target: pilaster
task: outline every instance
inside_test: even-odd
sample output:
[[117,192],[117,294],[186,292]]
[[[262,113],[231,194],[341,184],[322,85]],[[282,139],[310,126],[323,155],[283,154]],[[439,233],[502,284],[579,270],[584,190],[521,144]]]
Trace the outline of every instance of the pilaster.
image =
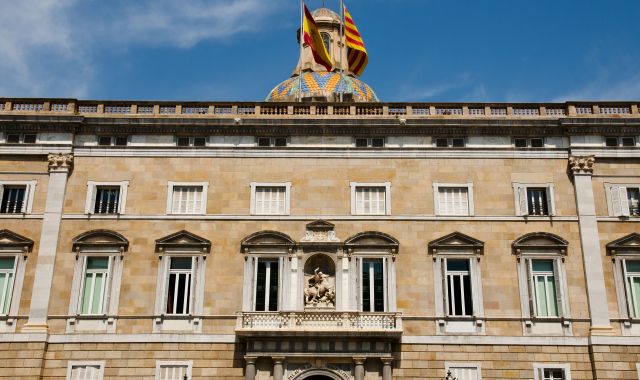
[[256,368],[255,363],[257,359],[257,357],[253,356],[246,356],[244,357],[245,361],[245,380],[255,380],[256,374]]
[[32,295],[28,320],[22,331],[35,332],[47,332],[48,328],[47,324],[48,312],[55,261],[58,243],[62,211],[68,176],[72,168],[73,154],[48,154],[49,181],[41,234]]
[[591,320],[591,335],[597,335],[608,334],[612,333],[609,314],[603,270],[603,264],[601,256],[598,227],[596,217],[592,178],[595,160],[594,156],[569,156],[569,170],[574,179],[577,212],[579,221],[579,227],[584,269]]

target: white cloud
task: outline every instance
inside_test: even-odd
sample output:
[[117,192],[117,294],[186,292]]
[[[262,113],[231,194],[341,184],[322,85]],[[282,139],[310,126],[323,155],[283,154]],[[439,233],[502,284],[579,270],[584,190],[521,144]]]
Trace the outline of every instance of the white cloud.
[[187,48],[205,40],[226,40],[239,33],[257,33],[265,27],[268,17],[282,9],[286,0],[135,0],[113,0],[109,1],[83,0],[0,0],[0,96],[45,96],[86,97],[90,86],[100,85],[93,80],[98,76],[93,64],[104,50],[148,44]]
[[612,78],[613,73],[603,73],[591,82],[578,89],[557,97],[553,101],[559,102],[585,100],[636,100],[640,99],[640,72],[629,73]]

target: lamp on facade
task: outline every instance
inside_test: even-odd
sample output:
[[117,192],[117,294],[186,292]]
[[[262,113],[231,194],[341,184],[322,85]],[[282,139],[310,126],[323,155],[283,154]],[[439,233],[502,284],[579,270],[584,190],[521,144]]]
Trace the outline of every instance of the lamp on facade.
[[452,375],[450,370],[448,370],[446,376],[443,380],[459,380],[456,378],[452,376],[454,375]]

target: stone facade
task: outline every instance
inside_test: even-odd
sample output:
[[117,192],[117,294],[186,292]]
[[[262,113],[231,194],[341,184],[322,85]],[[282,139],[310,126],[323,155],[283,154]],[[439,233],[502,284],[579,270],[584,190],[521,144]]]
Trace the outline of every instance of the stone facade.
[[[173,379],[178,372],[162,372],[171,367],[193,379],[443,379],[448,368],[460,379],[544,379],[546,369],[558,369],[566,379],[637,379],[640,360],[638,316],[629,311],[622,260],[640,260],[640,218],[632,212],[615,216],[611,189],[625,188],[629,195],[640,185],[640,116],[637,102],[609,104],[353,104],[325,103],[163,104],[120,102],[128,113],[107,113],[116,103],[52,99],[0,99],[0,184],[5,208],[5,189],[23,188],[32,208],[0,213],[0,258],[15,258],[13,294],[0,318],[0,378],[66,379],[80,369],[92,378]],[[555,264],[549,275],[555,280],[552,311],[545,315],[530,302],[528,265],[536,261]],[[89,257],[107,258],[109,280],[99,312],[84,311]],[[178,313],[168,298],[173,260],[191,258],[188,312]],[[447,260],[467,263],[472,311],[461,312],[446,303],[463,294],[448,288]],[[304,303],[305,289],[322,290],[313,280],[315,265],[326,275],[335,299]],[[181,213],[175,186],[202,188],[202,207]],[[464,189],[465,212],[449,211],[442,188]],[[96,191],[115,188],[122,197],[115,210],[99,209]],[[263,188],[276,189],[287,206],[265,211]],[[358,189],[383,193],[375,213],[366,210]],[[286,147],[260,146],[259,138],[285,137]],[[356,138],[383,138],[384,147],[356,146]],[[543,139],[543,147],[516,147],[515,139]],[[634,145],[607,146],[606,137],[630,137]],[[439,147],[437,139],[463,138],[463,147]],[[36,143],[15,142],[16,135],[37,134]],[[24,111],[20,104],[44,104],[39,111]],[[538,109],[538,113],[519,117],[516,109]],[[127,137],[123,146],[103,138]],[[190,107],[205,109],[205,113],[182,113]],[[65,112],[53,111],[52,104],[66,104]],[[460,109],[462,113],[438,113],[438,109]],[[173,107],[175,114],[160,114],[162,107]],[[193,146],[195,136],[204,138],[204,146]],[[544,194],[546,202],[538,202],[530,194]],[[137,114],[142,107],[151,107],[152,114]],[[285,114],[265,112],[283,106]],[[191,139],[181,147],[178,137]],[[491,109],[507,110],[494,116]]]

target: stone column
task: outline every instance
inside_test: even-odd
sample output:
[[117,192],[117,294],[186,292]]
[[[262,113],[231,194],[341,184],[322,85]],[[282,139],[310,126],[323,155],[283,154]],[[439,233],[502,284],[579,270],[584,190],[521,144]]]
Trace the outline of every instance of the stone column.
[[354,380],[364,380],[365,371],[364,370],[364,363],[366,359],[365,357],[354,357],[353,359],[355,363]]
[[392,364],[393,358],[391,357],[383,357],[385,358],[381,358],[382,364],[382,380],[392,380]]
[[245,356],[244,358],[246,363],[245,372],[245,380],[255,380],[256,374],[256,368],[255,363],[257,359],[257,357],[253,356]]
[[591,320],[591,335],[608,334],[612,332],[609,314],[600,248],[599,234],[596,216],[592,181],[592,177],[595,160],[593,156],[586,156],[582,157],[573,156],[569,157],[569,170],[573,174],[578,218],[584,269]]
[[284,373],[284,369],[283,364],[285,358],[276,356],[277,357],[272,357],[273,363],[273,380],[283,380]]
[[35,332],[47,332],[48,308],[51,294],[52,278],[53,280],[55,258],[57,250],[62,211],[67,181],[73,162],[73,154],[48,154],[49,180],[45,208],[39,245],[39,249],[35,272],[33,288],[28,321],[22,331]]

